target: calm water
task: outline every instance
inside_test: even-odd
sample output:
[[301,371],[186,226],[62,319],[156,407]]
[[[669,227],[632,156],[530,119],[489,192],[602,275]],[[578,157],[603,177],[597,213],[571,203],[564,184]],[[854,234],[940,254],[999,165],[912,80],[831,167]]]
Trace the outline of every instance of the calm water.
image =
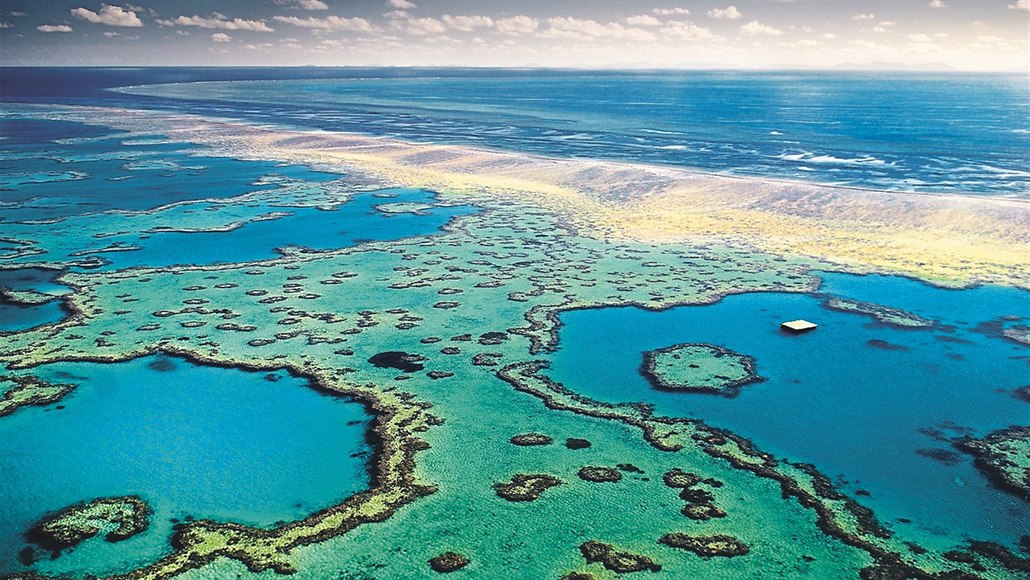
[[[927,450],[951,451],[949,445],[930,436],[956,437],[968,432],[979,435],[1010,425],[1030,423],[1030,406],[1012,396],[1012,390],[1026,383],[1030,349],[985,332],[979,325],[1006,315],[1030,319],[1030,293],[1007,289],[943,290],[902,278],[827,274],[823,290],[837,295],[898,305],[951,326],[938,330],[903,330],[874,323],[870,317],[829,311],[812,295],[760,293],[731,296],[714,305],[682,307],[660,312],[621,307],[563,313],[560,350],[554,355],[552,378],[589,397],[608,402],[646,401],[654,404],[659,414],[698,418],[750,438],[764,450],[792,460],[815,463],[824,473],[839,477],[847,491],[867,490],[872,496],[859,498],[883,519],[910,518],[922,533],[993,539],[1014,545],[1018,536],[1030,533],[1030,504],[990,487],[966,455],[946,453],[945,462],[927,457]],[[706,342],[753,356],[766,382],[745,387],[737,398],[655,391],[639,374],[642,352],[682,342]],[[797,318],[812,320],[821,325],[815,332],[790,336],[777,330],[780,322]],[[872,346],[870,340],[886,341],[888,348]]]
[[267,527],[280,520],[291,521],[334,504],[367,487],[366,459],[370,451],[364,439],[369,419],[360,404],[314,392],[304,380],[293,378],[284,372],[258,373],[194,365],[176,357],[152,356],[118,364],[62,363],[36,369],[46,379],[79,385],[56,406],[25,408],[0,421],[0,491],[5,506],[0,512],[0,574],[16,570],[15,554],[26,545],[21,535],[39,517],[79,501],[131,494],[140,495],[154,510],[149,531],[114,545],[98,536],[56,559],[38,564],[41,570],[57,573],[87,570],[93,574],[126,570],[150,562],[168,551],[173,518],[210,518]]
[[[106,237],[104,243],[122,242],[140,249],[100,254],[107,263],[101,269],[119,269],[137,266],[156,267],[187,264],[203,265],[264,260],[277,257],[277,249],[294,246],[317,250],[330,250],[353,246],[366,241],[393,240],[436,232],[455,216],[471,213],[472,209],[468,206],[434,208],[418,213],[389,214],[378,211],[375,206],[386,203],[425,203],[434,201],[434,194],[424,190],[407,188],[396,188],[360,194],[335,209],[303,208],[262,205],[251,208],[254,213],[287,212],[291,215],[272,220],[253,221],[229,232],[163,232]],[[384,200],[383,195],[393,196]]]

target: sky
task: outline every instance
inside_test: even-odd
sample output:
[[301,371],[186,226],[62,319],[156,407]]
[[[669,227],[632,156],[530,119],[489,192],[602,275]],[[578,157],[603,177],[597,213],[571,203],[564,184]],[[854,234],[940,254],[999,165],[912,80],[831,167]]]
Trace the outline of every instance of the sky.
[[136,0],[132,3],[103,3],[92,0],[0,0],[0,65],[98,65],[121,66],[169,65],[470,66],[627,68],[874,68],[1027,71],[1030,28],[1030,0],[696,0]]

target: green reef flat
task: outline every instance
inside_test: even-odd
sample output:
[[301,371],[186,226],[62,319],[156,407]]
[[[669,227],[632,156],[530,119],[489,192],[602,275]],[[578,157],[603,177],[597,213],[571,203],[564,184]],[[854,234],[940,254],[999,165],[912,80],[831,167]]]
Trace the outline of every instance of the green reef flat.
[[[344,204],[354,193],[405,186],[349,166],[328,168],[353,177],[322,188],[300,182],[211,202],[184,202],[147,211],[70,216],[66,237],[31,240],[32,252],[11,253],[4,268],[64,268],[58,280],[73,291],[61,298],[70,314],[60,321],[5,335],[0,350],[4,370],[2,422],[77,393],[69,386],[49,384],[38,375],[48,364],[82,362],[120,363],[160,353],[211,366],[266,372],[286,370],[319,392],[359,402],[370,415],[369,488],[293,521],[262,527],[203,518],[177,526],[160,558],[140,568],[98,571],[116,578],[225,578],[245,576],[421,578],[443,573],[472,578],[609,578],[632,573],[654,578],[898,578],[1025,578],[1030,560],[1010,546],[947,535],[929,543],[883,521],[811,465],[772,456],[741,437],[698,419],[662,417],[647,404],[611,404],[593,400],[548,377],[547,355],[557,348],[562,312],[629,305],[658,311],[678,305],[712,303],[729,294],[752,292],[815,293],[819,283],[812,270],[834,265],[712,241],[652,243],[589,235],[577,210],[490,188],[435,191],[428,202],[378,205],[393,218],[472,205],[433,233],[333,248],[281,247],[273,257],[242,262],[106,268],[72,251],[78,244],[167,227],[233,232],[233,224],[267,214],[269,204],[320,207]],[[747,357],[704,345],[680,345],[656,356],[654,372],[672,384],[725,392],[756,378]],[[126,499],[84,498],[75,516],[124,526]],[[97,574],[88,568],[64,569],[62,557],[0,568],[14,578]],[[116,125],[141,138],[174,130],[174,122],[126,115]],[[217,153],[240,158],[260,155],[242,141]],[[701,361],[683,370],[675,356]],[[71,268],[80,259],[98,268]],[[67,109],[58,115],[73,118],[84,114]]]
[[741,386],[760,381],[761,377],[756,374],[754,359],[716,346],[703,344],[679,344],[645,353],[641,372],[655,388],[674,391],[709,393],[732,397],[738,393]]
[[975,464],[984,471],[988,478],[1002,488],[1030,500],[1030,427],[1013,427],[992,433],[982,439],[965,439],[955,443],[959,448],[975,456]]
[[132,496],[112,498],[102,498],[68,507],[39,521],[28,531],[27,536],[31,542],[56,553],[76,545],[106,530],[106,538],[110,543],[127,539],[147,529],[150,509],[140,498]]

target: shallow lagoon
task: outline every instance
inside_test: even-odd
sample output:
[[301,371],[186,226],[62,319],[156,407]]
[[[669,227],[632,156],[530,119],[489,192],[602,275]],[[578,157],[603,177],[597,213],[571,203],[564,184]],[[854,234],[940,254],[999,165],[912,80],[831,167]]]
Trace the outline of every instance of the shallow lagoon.
[[[308,168],[263,161],[246,161],[223,157],[204,156],[202,147],[193,144],[170,142],[163,138],[127,141],[120,132],[97,126],[45,119],[17,119],[0,119],[0,172],[6,176],[0,187],[0,201],[10,205],[0,206],[0,221],[50,220],[111,210],[142,211],[182,201],[234,197],[251,191],[274,188],[276,184],[256,185],[256,181],[263,176],[273,174],[299,179],[323,181],[340,177]],[[71,141],[55,140],[58,134]]]
[[118,269],[137,266],[157,267],[182,264],[203,265],[234,262],[239,263],[270,259],[277,256],[276,249],[292,245],[315,250],[329,250],[347,247],[368,241],[394,240],[417,235],[426,235],[437,231],[453,217],[470,213],[471,206],[434,207],[418,214],[410,213],[387,214],[376,209],[377,204],[403,202],[420,203],[433,202],[433,193],[424,190],[409,188],[395,188],[357,195],[337,208],[326,210],[313,207],[288,207],[264,206],[255,209],[254,214],[277,211],[292,214],[278,219],[249,222],[234,230],[225,232],[162,232],[109,238],[105,242],[119,241],[139,246],[139,250],[105,253],[100,255],[109,262],[103,269]]
[[41,572],[62,574],[85,570],[99,574],[123,571],[153,561],[168,550],[173,518],[206,518],[263,526],[296,519],[330,506],[367,487],[369,480],[365,465],[371,451],[364,438],[369,418],[359,403],[314,392],[305,381],[280,371],[261,373],[194,365],[182,359],[158,355],[116,364],[60,363],[35,369],[40,376],[55,382],[71,382],[80,385],[60,402],[45,408],[29,407],[0,421],[0,497],[5,498],[0,517],[0,573],[16,570],[16,553],[26,545],[21,534],[43,514],[92,498],[139,494],[153,509],[149,531],[114,545],[97,536],[53,561],[45,559],[35,565]]
[[[1018,536],[1030,533],[1030,505],[989,486],[967,456],[953,452],[948,443],[933,437],[957,437],[968,430],[977,435],[1030,420],[1030,407],[1012,396],[1012,389],[1026,383],[1028,348],[983,331],[979,324],[1006,315],[1030,316],[1030,297],[1026,292],[997,288],[945,290],[901,278],[826,274],[823,290],[850,298],[903,307],[953,326],[931,330],[906,330],[876,323],[870,317],[827,310],[813,295],[760,293],[731,296],[714,305],[681,307],[659,312],[630,308],[608,308],[563,313],[560,343],[549,376],[581,394],[605,402],[645,401],[654,404],[658,414],[698,418],[754,440],[761,449],[792,460],[810,462],[832,477],[837,473],[846,492],[867,491],[872,495],[858,498],[893,527],[908,525],[929,544],[949,534],[1015,544]],[[642,352],[682,342],[706,342],[755,357],[763,383],[744,387],[737,398],[656,391],[639,374]],[[820,323],[816,332],[791,336],[777,329],[780,322],[801,317]],[[910,518],[914,523],[889,522],[897,518]],[[942,452],[943,461],[926,456]]]

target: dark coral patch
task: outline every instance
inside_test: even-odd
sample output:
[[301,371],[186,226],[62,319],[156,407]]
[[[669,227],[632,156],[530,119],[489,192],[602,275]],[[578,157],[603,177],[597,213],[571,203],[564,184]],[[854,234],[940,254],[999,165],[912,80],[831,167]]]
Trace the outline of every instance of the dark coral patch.
[[377,368],[391,368],[405,372],[417,372],[425,368],[421,362],[426,360],[426,358],[417,354],[408,353],[401,351],[386,351],[375,354],[367,361]]
[[518,434],[510,438],[511,443],[518,446],[533,446],[548,445],[554,442],[552,437],[543,434],[535,433]]
[[622,477],[620,471],[614,468],[599,466],[585,466],[579,470],[578,475],[583,480],[597,483],[610,482],[612,483],[620,481]]
[[673,488],[688,488],[700,482],[702,478],[698,475],[694,473],[686,472],[679,468],[674,468],[663,475],[663,481],[666,486]]
[[545,490],[563,483],[557,478],[547,474],[516,474],[509,483],[498,483],[493,486],[497,495],[509,501],[514,502],[535,501]]
[[431,567],[434,571],[442,573],[449,573],[460,569],[468,565],[469,559],[463,555],[449,551],[438,555],[428,560]]
[[591,446],[591,444],[588,440],[577,438],[567,438],[565,445],[568,449],[574,450],[587,448]]
[[659,571],[663,568],[648,556],[620,550],[609,544],[592,540],[582,543],[579,550],[588,563],[600,562],[607,569],[619,574],[649,570],[653,572]]
[[678,532],[666,534],[658,542],[674,548],[687,550],[705,558],[714,556],[731,557],[746,555],[749,551],[749,547],[738,539],[728,535],[693,535]]

